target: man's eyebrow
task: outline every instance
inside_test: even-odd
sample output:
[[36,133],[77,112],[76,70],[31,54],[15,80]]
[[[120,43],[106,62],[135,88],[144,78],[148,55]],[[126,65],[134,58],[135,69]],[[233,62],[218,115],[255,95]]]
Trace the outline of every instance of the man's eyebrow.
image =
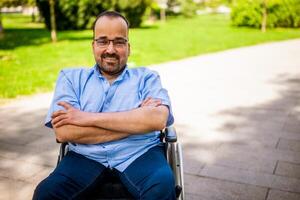
[[107,39],[107,36],[101,36],[99,37],[95,39]]
[[[122,37],[121,36],[113,38],[114,40],[117,39],[126,39],[127,41],[127,38],[126,37]],[[97,38],[95,39],[108,39],[108,37],[106,36],[101,36]]]

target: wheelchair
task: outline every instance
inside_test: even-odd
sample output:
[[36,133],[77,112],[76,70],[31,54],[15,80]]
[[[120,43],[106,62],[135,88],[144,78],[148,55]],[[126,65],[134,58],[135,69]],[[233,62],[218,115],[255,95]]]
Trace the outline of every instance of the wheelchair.
[[[175,181],[175,185],[176,199],[179,200],[184,200],[184,178],[183,171],[182,150],[181,145],[177,141],[177,135],[174,127],[168,127],[163,130],[161,130],[160,139],[163,143],[165,148],[165,155],[168,162],[173,172]],[[104,172],[103,183],[97,192],[91,196],[93,196],[92,200],[132,200],[134,199],[121,182],[119,178],[112,170],[108,169]],[[68,143],[62,143],[60,147],[57,164],[61,161],[68,151]]]

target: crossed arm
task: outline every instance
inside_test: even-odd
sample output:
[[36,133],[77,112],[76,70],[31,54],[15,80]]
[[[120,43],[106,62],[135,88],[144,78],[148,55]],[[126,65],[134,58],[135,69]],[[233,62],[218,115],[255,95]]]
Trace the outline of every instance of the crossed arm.
[[66,102],[60,102],[57,104],[62,106],[67,110],[61,110],[57,111],[52,114],[52,124],[58,141],[63,142],[70,142],[88,144],[92,144],[104,142],[121,139],[133,134],[139,134],[162,129],[166,126],[167,119],[169,114],[169,110],[166,106],[162,105],[160,100],[149,98],[142,102],[141,107],[133,110],[122,112],[98,113],[84,112],[74,108]]

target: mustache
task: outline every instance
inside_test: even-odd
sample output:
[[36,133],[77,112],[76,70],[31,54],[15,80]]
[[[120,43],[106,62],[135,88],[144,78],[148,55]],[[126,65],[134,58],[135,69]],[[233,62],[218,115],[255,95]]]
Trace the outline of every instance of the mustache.
[[104,58],[112,58],[119,59],[119,56],[118,55],[113,53],[114,54],[111,54],[105,53],[101,55],[102,60]]

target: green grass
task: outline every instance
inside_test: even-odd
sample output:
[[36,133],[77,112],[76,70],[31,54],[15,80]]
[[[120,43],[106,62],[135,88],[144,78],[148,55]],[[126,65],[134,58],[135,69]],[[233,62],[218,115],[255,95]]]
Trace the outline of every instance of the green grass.
[[[3,23],[5,30],[5,37],[0,40],[0,99],[17,97],[16,96],[48,91],[53,89],[57,75],[60,69],[73,66],[91,66],[95,63],[92,55],[91,42],[92,33],[90,30],[78,31],[64,31],[58,33],[58,42],[53,44],[50,40],[50,33],[45,29],[43,24],[30,22],[31,18],[18,15],[3,15]],[[229,17],[224,15],[205,15],[190,19],[178,18],[170,19],[165,23],[157,23],[140,28],[130,30],[131,55],[129,59],[130,66],[135,66],[146,65],[180,59],[187,57],[233,48],[266,42],[296,38],[300,38],[300,31],[296,29],[278,29],[268,30],[267,33],[262,33],[258,30],[245,28],[239,28],[231,27]]]

